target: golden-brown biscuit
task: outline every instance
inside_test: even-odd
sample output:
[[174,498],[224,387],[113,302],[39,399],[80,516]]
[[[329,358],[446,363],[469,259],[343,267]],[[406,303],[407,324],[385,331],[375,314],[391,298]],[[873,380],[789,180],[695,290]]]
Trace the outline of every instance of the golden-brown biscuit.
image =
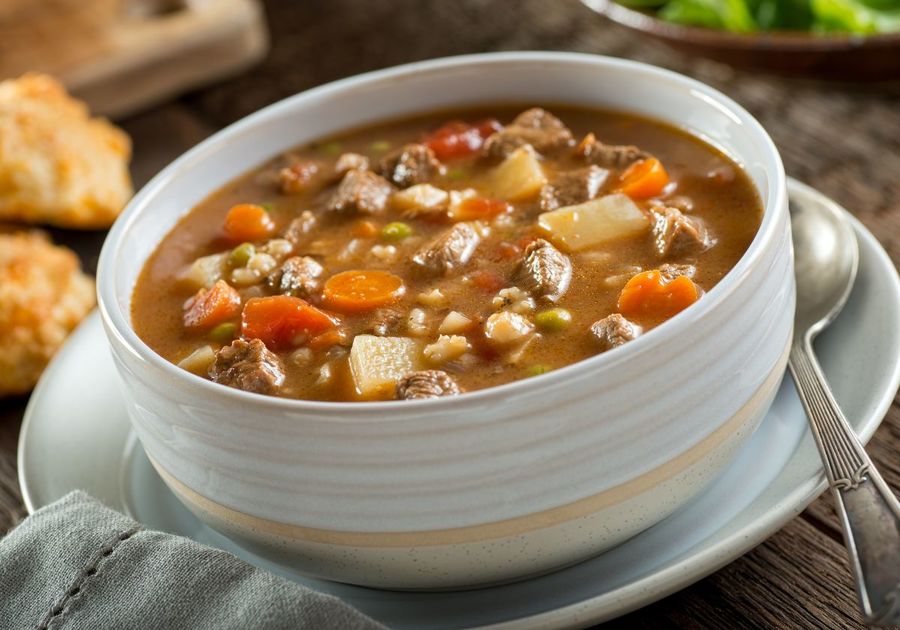
[[34,385],[50,359],[72,330],[95,305],[94,281],[82,272],[78,258],[69,249],[52,244],[43,233],[33,231],[10,234],[0,233],[0,397],[28,392]]
[[42,223],[71,228],[107,228],[115,219],[133,192],[128,169],[131,147],[128,135],[103,119],[91,119],[84,103],[71,98],[60,83],[47,75],[29,74],[17,79],[0,82],[0,220]]

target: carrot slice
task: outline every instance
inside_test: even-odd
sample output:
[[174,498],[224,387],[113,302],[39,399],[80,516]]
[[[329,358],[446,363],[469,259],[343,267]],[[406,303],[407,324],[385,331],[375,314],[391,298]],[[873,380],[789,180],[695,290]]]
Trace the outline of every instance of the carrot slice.
[[351,270],[336,274],[326,281],[323,288],[323,303],[329,308],[340,312],[353,313],[365,312],[395,302],[405,293],[405,287],[401,278],[386,271],[374,270]]
[[226,215],[223,227],[224,237],[233,242],[249,242],[262,240],[272,235],[276,227],[268,212],[262,206],[254,204],[239,204],[232,207]]
[[492,218],[496,216],[510,211],[513,208],[505,201],[481,197],[474,197],[462,200],[456,207],[452,209],[452,218],[457,221],[466,221]]
[[249,299],[244,307],[242,315],[242,337],[259,339],[272,349],[286,348],[304,342],[303,338],[315,337],[338,326],[339,322],[330,315],[299,298],[285,295]]
[[661,162],[655,158],[648,158],[634,163],[626,169],[621,176],[618,191],[623,193],[634,199],[646,199],[660,194],[669,181],[669,177]]
[[618,299],[618,309],[622,316],[656,320],[670,318],[696,301],[700,296],[699,288],[692,280],[685,276],[680,276],[667,283],[659,270],[651,270],[637,274],[630,279],[623,288]]
[[201,289],[184,304],[183,324],[186,328],[193,331],[207,330],[238,315],[241,309],[241,298],[238,291],[220,279],[209,289]]

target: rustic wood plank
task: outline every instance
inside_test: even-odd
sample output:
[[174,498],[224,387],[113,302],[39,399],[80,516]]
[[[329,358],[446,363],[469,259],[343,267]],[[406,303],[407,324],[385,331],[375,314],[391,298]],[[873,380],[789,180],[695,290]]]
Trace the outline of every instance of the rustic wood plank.
[[662,627],[672,627],[696,629],[717,627],[730,629],[789,628],[800,630],[820,630],[824,628],[863,628],[862,620],[856,609],[853,587],[843,547],[802,519],[795,519],[765,543],[708,578],[644,609],[620,618],[607,626],[613,629],[656,629]]

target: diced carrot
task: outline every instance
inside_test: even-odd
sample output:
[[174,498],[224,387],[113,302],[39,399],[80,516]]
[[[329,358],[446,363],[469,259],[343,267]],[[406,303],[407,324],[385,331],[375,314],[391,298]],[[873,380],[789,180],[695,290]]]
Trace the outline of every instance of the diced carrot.
[[501,275],[495,272],[487,270],[480,270],[471,274],[470,277],[475,286],[489,293],[494,293],[506,286],[507,282]]
[[244,307],[242,315],[242,337],[259,339],[269,347],[273,349],[287,348],[303,341],[303,337],[311,338],[336,327],[340,323],[334,317],[299,298],[285,295],[279,295],[270,297],[254,298],[248,300]]
[[661,162],[655,158],[648,158],[634,163],[626,169],[621,176],[618,191],[623,193],[634,199],[646,199],[660,194],[668,183],[669,178]]
[[351,228],[351,235],[356,238],[374,238],[379,232],[378,227],[371,221],[365,220],[361,220],[354,223]]
[[699,287],[687,276],[679,276],[668,282],[657,269],[635,274],[624,286],[618,299],[618,310],[623,316],[655,320],[667,319],[694,303],[700,296]]
[[226,238],[234,243],[258,241],[269,237],[274,233],[276,226],[266,209],[256,204],[239,204],[232,207],[226,215],[223,227],[223,232]]
[[459,221],[465,221],[485,219],[489,219],[504,213],[509,212],[512,208],[509,203],[501,200],[492,199],[481,197],[471,197],[461,201],[456,207],[452,208],[452,219]]
[[461,121],[450,121],[424,138],[423,143],[433,150],[439,159],[450,159],[468,156],[480,149],[487,137],[502,128],[499,122],[494,119],[488,119],[475,124],[471,124]]
[[329,308],[339,312],[352,313],[365,312],[395,302],[405,293],[405,287],[401,278],[389,272],[377,270],[351,270],[336,274],[328,279],[323,286],[323,304]]
[[201,289],[184,304],[183,324],[186,328],[193,331],[206,330],[230,319],[237,317],[241,310],[241,298],[238,291],[220,279],[209,289]]
[[308,347],[314,350],[324,350],[336,345],[345,345],[347,341],[347,334],[345,330],[341,328],[335,328],[318,335],[309,340]]

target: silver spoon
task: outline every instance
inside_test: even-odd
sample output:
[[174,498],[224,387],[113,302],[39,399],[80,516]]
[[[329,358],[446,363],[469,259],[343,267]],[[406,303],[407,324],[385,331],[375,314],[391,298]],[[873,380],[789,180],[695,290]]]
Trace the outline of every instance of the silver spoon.
[[842,524],[861,609],[867,623],[876,626],[900,624],[900,503],[879,474],[836,402],[814,355],[811,340],[833,321],[848,299],[858,268],[858,247],[854,232],[837,205],[802,194],[792,192],[790,206],[797,286],[797,304],[795,318],[795,334],[788,365],[811,425]]

